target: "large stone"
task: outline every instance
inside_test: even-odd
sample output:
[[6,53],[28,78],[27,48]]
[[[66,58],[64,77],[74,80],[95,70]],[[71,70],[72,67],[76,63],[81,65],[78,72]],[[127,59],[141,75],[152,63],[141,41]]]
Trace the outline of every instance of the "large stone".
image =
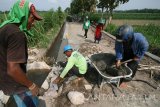
[[28,59],[28,63],[34,62],[36,59],[36,57],[34,56],[29,56]]
[[45,80],[42,85],[41,87],[45,89],[46,91],[49,87],[49,85],[47,81],[47,80]]
[[1,101],[0,102],[0,107],[4,107],[4,103],[3,105]]
[[49,67],[45,62],[34,62],[32,63],[27,65],[27,75],[29,79],[35,83],[36,83],[36,86],[37,84],[40,88],[41,86],[48,75],[51,69],[50,65]]
[[46,64],[45,62],[36,62],[35,60],[35,62],[28,64],[27,65],[27,71],[34,70],[51,70],[51,67]]
[[44,88],[40,88],[38,94],[39,96],[43,96],[46,91]]
[[60,96],[63,90],[63,83],[61,87],[60,85],[58,92],[58,96]]
[[53,104],[54,102],[56,100],[50,97],[48,97],[40,96],[39,99],[39,103],[38,107],[53,107]]
[[39,52],[39,50],[35,48],[34,49],[30,49],[28,50],[30,55],[35,55],[36,56]]
[[68,97],[72,104],[77,105],[83,104],[85,100],[85,98],[83,94],[84,93],[82,93],[75,91],[70,91],[67,96],[68,96]]
[[60,66],[53,66],[52,69],[52,71],[50,71],[57,75],[59,75],[61,70],[64,69]]
[[[1,92],[0,90],[0,102],[4,104],[6,104],[8,101],[10,97],[10,96],[5,95],[2,90]],[[0,105],[0,107],[1,107],[1,106]]]
[[50,89],[49,88],[47,92],[45,92],[44,96],[47,97],[53,98],[53,99],[58,97],[58,95],[57,91],[51,88]]
[[90,85],[84,85],[86,90],[91,90],[92,88],[92,86]]
[[50,85],[50,89],[51,87],[52,89],[57,91],[58,89],[58,85],[57,84],[53,84],[51,81]]

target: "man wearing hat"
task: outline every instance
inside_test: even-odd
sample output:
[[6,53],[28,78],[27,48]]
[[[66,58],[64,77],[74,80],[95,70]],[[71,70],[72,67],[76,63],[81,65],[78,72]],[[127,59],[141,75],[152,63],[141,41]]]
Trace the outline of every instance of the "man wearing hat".
[[0,90],[2,90],[6,95],[10,95],[11,96],[6,105],[6,107],[24,107],[25,104],[25,107],[37,107],[38,101],[36,95],[37,97],[38,91],[39,89],[37,85],[28,79],[26,75],[26,66],[28,57],[27,48],[27,41],[26,34],[30,35],[31,34],[29,31],[34,24],[35,20],[39,21],[43,19],[37,14],[37,13],[33,4],[27,0],[18,0],[13,6],[9,14],[9,19],[1,24],[0,27],[0,85]]
[[73,74],[79,77],[83,77],[84,75],[87,71],[87,64],[86,60],[83,55],[76,51],[73,51],[72,47],[70,45],[66,45],[64,48],[64,53],[68,58],[67,64],[65,64],[65,68],[64,69],[60,75],[60,76],[56,78],[56,79],[52,82],[56,84],[60,82],[67,74],[68,73]]

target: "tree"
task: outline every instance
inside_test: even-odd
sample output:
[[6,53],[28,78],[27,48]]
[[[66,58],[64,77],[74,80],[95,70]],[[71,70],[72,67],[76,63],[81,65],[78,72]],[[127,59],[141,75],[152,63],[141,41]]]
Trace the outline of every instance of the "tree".
[[105,7],[106,11],[108,11],[110,15],[109,22],[110,23],[111,23],[113,10],[118,6],[121,4],[127,3],[129,0],[99,0],[99,4],[97,6],[98,8],[102,8],[102,13]]
[[62,22],[65,16],[63,12],[61,7],[58,7],[57,11],[59,20],[59,25],[60,25],[64,22]]
[[71,13],[73,14],[77,14],[83,12],[83,13],[86,12],[93,12],[96,8],[96,6],[97,0],[72,0],[71,4],[70,8],[71,6]]
[[64,11],[69,14],[71,11],[71,10],[68,6]]

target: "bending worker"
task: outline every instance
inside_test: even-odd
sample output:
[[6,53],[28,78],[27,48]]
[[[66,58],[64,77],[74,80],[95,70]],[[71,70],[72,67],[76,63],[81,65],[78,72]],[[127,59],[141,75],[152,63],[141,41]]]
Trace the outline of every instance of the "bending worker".
[[87,64],[86,60],[83,55],[76,51],[73,51],[72,47],[70,45],[66,45],[64,48],[64,53],[68,58],[68,60],[66,64],[64,64],[65,68],[64,69],[60,75],[60,76],[56,78],[56,79],[52,82],[56,84],[58,83],[65,77],[67,73],[75,75],[79,77],[83,77],[84,75],[87,71]]
[[33,4],[27,0],[17,0],[10,11],[8,20],[4,22],[0,25],[0,90],[2,90],[6,95],[10,95],[11,96],[6,105],[6,107],[37,107],[38,105],[38,100],[36,96],[38,95],[39,87],[26,76],[26,66],[28,57],[27,40],[26,34],[32,34],[28,31],[33,27],[35,20],[39,21],[43,19],[37,14],[37,13]]
[[133,32],[133,30],[132,26],[127,25],[123,25],[119,27],[117,32],[116,39],[115,47],[116,55],[116,65],[117,69],[121,64],[121,61],[125,61],[130,59],[134,59],[132,61],[128,63],[128,67],[133,71],[133,73],[131,77],[132,79],[135,75],[137,70],[138,64],[143,57],[145,53],[148,49],[149,45],[147,40],[146,39],[143,35],[144,34],[138,33]]

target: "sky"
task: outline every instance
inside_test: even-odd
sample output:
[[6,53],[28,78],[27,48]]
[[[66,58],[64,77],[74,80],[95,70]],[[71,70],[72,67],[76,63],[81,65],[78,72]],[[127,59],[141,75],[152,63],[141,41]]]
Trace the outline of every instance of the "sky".
[[[160,0],[129,0],[129,2],[128,3],[122,4],[115,9],[118,10],[123,10],[138,9],[150,8],[151,9],[160,9]],[[30,0],[35,6],[37,10],[46,10],[46,11],[51,9],[54,8],[52,9],[56,9],[60,6],[61,6],[63,10],[70,6],[70,4],[71,0]],[[16,0],[0,0],[0,11],[5,11],[10,9]]]
[[116,9],[117,10],[123,10],[138,9],[142,9],[146,8],[153,9],[160,9],[160,0],[128,0],[130,1],[124,4],[119,5]]
[[[70,1],[72,0],[30,0],[35,6],[37,10],[45,10],[56,9],[60,6],[61,6],[63,10],[70,6]],[[0,11],[3,11],[10,10],[10,9],[12,6],[16,1],[17,0],[0,0]]]

